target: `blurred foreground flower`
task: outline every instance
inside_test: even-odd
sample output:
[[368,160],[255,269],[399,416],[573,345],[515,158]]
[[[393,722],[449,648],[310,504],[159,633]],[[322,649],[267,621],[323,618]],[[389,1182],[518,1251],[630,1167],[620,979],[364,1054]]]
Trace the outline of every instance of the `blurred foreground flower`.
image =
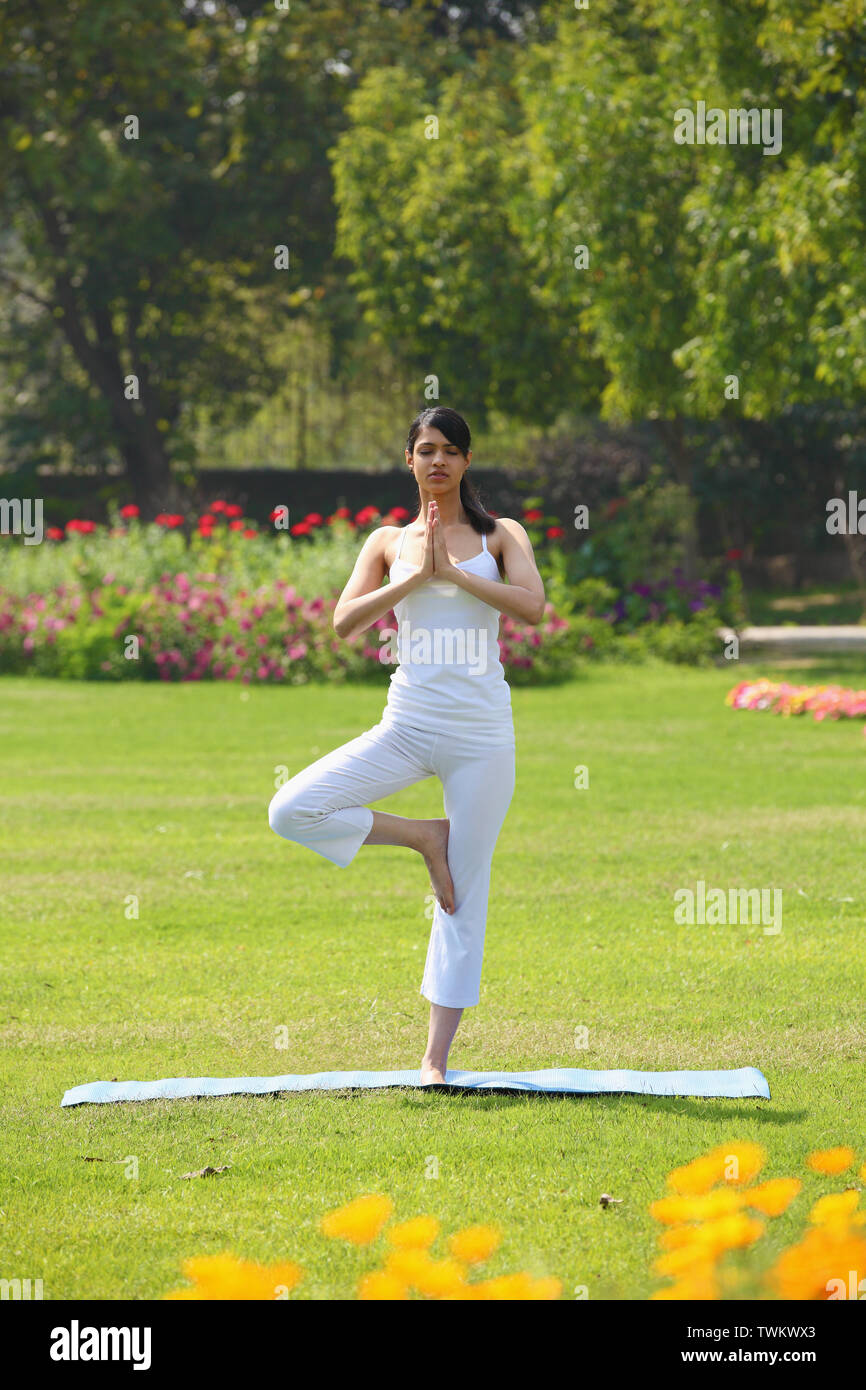
[[[650,1296],[655,1300],[718,1300],[730,1292],[739,1298],[748,1279],[745,1270],[721,1263],[729,1252],[757,1244],[768,1227],[749,1211],[773,1218],[786,1211],[804,1186],[799,1178],[775,1178],[751,1187],[745,1185],[760,1172],[766,1157],[761,1146],[746,1142],[720,1146],[668,1174],[667,1184],[677,1195],[662,1198],[650,1204],[650,1213],[665,1229],[658,1234],[661,1253],[654,1262],[654,1271],[673,1281]],[[825,1194],[813,1203],[809,1216],[810,1226],[799,1241],[784,1251],[757,1284],[766,1296],[793,1299],[859,1298],[866,1289],[866,1212],[859,1210],[860,1190],[852,1188],[840,1193]],[[838,1174],[855,1163],[855,1152],[845,1145],[829,1150],[810,1153],[806,1165],[819,1174]]]
[[374,1194],[360,1197],[347,1205],[325,1215],[320,1222],[323,1233],[330,1238],[342,1238],[356,1244],[368,1244],[376,1238],[393,1211],[393,1203],[389,1197],[379,1194]]
[[299,1265],[291,1262],[279,1263],[269,1267],[241,1259],[229,1253],[219,1255],[194,1257],[184,1261],[182,1267],[184,1275],[193,1282],[193,1287],[175,1290],[164,1297],[169,1300],[275,1300],[283,1297],[303,1279],[303,1271]]
[[[499,1228],[491,1225],[475,1225],[456,1232],[448,1238],[449,1255],[438,1258],[429,1251],[439,1235],[439,1222],[427,1214],[396,1224],[383,1232],[388,1247],[381,1267],[363,1274],[358,1283],[358,1298],[364,1301],[403,1301],[414,1292],[422,1297],[451,1300],[554,1300],[560,1297],[563,1284],[556,1278],[538,1278],[525,1271],[473,1282],[468,1277],[470,1267],[484,1262],[498,1249],[502,1238]],[[362,1197],[324,1216],[319,1225],[326,1236],[369,1245],[381,1234],[394,1208],[391,1199],[378,1193]]]

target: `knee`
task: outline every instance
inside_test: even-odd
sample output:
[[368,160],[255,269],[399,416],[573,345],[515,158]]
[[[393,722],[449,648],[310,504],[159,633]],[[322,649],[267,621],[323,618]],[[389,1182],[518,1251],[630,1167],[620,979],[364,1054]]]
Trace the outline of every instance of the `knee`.
[[289,782],[279,789],[271,799],[268,810],[268,820],[271,829],[285,839],[297,839],[302,837],[304,830],[320,820],[323,814],[309,795],[296,788]]

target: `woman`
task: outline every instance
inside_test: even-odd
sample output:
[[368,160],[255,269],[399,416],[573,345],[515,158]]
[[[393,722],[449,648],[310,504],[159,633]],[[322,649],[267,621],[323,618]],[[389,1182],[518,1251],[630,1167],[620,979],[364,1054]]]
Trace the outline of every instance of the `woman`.
[[[457,411],[438,406],[420,413],[410,427],[405,453],[419,490],[418,518],[406,527],[383,526],[368,537],[334,611],[337,636],[352,640],[393,609],[398,622],[396,666],[381,723],[320,759],[286,783],[271,800],[269,823],[280,836],[307,846],[339,866],[347,866],[362,845],[399,845],[420,852],[427,866],[436,903],[421,992],[431,1003],[428,1043],[421,1065],[422,1083],[444,1082],[449,1050],[464,1008],[478,1004],[491,863],[495,844],[513,793],[515,748],[510,695],[497,649],[500,612],[527,623],[538,623],[544,610],[544,589],[525,530],[518,522],[489,515],[465,475],[471,461],[470,430]],[[439,776],[444,788],[444,819],[419,820],[371,810],[367,805],[432,775]]]

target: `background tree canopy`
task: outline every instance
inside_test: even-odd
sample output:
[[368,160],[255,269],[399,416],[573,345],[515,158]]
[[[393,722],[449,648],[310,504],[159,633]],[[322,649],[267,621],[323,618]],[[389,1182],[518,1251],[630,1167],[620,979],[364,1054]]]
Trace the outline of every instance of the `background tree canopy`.
[[[349,378],[358,353],[393,364],[421,401],[428,378],[481,424],[493,413],[544,430],[566,411],[655,424],[680,481],[693,485],[695,421],[769,420],[796,406],[856,406],[866,380],[864,6],[861,0],[735,0],[696,6],[673,0],[613,0],[581,10],[556,4],[438,4],[409,0],[346,7],[295,0],[287,10],[251,3],[113,0],[111,6],[10,1],[0,11],[0,187],[3,305],[0,317],[0,423],[7,462],[122,463],[142,499],[160,495],[174,471],[196,466],[203,418],[215,434],[245,421],[274,399],[311,331],[324,342],[334,389]],[[770,156],[757,144],[676,144],[675,111],[702,101],[709,107],[782,111],[782,151]],[[288,248],[288,268],[274,264],[278,246]]]

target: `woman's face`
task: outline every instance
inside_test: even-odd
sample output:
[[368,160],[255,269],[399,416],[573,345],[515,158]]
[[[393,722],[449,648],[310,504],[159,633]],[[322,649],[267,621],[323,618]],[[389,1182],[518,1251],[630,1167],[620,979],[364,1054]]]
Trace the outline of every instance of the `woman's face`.
[[471,450],[467,456],[436,427],[424,427],[418,434],[412,455],[406,450],[407,463],[412,467],[419,485],[434,494],[452,489],[459,484],[471,458]]

